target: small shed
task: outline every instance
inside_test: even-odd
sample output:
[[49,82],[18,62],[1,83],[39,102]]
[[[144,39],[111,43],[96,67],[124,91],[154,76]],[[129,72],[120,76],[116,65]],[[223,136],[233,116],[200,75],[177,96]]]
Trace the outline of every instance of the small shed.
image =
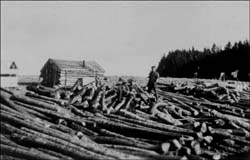
[[97,62],[93,61],[84,61],[86,60],[78,61],[66,60],[52,59],[48,59],[48,60],[45,64],[41,70],[41,74],[40,76],[43,80],[42,79],[42,84],[46,86],[52,87],[56,85],[61,86],[73,86],[76,81],[80,78],[82,79],[82,84],[86,84],[91,82],[94,81],[96,76],[101,77],[99,76],[104,76],[105,71]]
[[2,60],[1,61],[1,70],[0,74],[1,82],[1,87],[17,87],[18,85],[18,78],[17,76],[18,72],[18,68],[15,62],[14,61]]

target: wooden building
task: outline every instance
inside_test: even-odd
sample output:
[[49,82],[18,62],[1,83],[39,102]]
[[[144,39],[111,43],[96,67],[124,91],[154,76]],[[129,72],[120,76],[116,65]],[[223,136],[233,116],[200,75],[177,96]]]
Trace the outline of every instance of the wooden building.
[[1,70],[0,74],[1,82],[1,87],[17,87],[18,85],[18,78],[17,76],[18,72],[18,68],[15,62],[13,61],[11,61],[1,60]]
[[41,70],[41,74],[40,76],[43,80],[42,79],[42,84],[46,86],[52,87],[56,85],[61,86],[73,86],[76,81],[80,78],[82,78],[82,83],[85,84],[89,83],[93,81],[94,81],[96,76],[103,76],[105,71],[97,62],[93,61],[84,61],[86,60],[79,61],[63,60],[53,59],[49,59],[45,64]]

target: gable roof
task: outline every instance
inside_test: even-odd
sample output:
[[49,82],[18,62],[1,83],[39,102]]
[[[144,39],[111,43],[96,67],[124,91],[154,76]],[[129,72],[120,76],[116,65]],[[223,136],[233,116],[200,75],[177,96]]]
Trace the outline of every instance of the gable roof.
[[55,63],[58,67],[58,68],[62,70],[73,69],[77,69],[75,70],[80,69],[80,70],[82,69],[86,69],[90,70],[94,72],[104,73],[105,71],[97,62],[93,61],[85,61],[85,65],[83,68],[83,61],[66,60],[52,59],[48,59]]
[[15,62],[14,61],[6,60],[1,60],[1,72],[0,73],[3,74],[9,73],[16,72],[18,68]]

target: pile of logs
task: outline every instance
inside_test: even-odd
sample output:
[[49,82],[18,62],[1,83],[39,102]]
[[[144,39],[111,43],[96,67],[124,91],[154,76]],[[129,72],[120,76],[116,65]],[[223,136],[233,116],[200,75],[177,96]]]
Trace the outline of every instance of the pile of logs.
[[[163,83],[158,83],[162,90],[163,90],[171,92],[175,92],[187,95],[193,95],[194,97],[201,98],[205,98],[212,101],[217,102],[217,101],[223,103],[231,104],[238,103],[241,97],[240,93],[243,92],[242,88],[238,87],[235,85],[231,85],[229,84],[225,85],[221,85],[218,83],[210,83],[202,81],[196,81],[196,83],[173,83],[169,84]],[[249,88],[250,87],[246,88],[249,89]]]
[[[148,93],[133,81],[119,81],[117,85],[109,86],[104,83],[100,83],[96,85],[92,83],[88,85],[80,87],[76,85],[67,90],[61,91],[60,96],[55,96],[56,90],[51,88],[41,87],[27,87],[27,91],[12,91],[7,89],[1,88],[1,153],[1,159],[172,159],[181,160],[192,159],[199,160],[212,159],[216,160],[223,159],[231,159],[235,156],[237,159],[249,156],[250,146],[250,113],[249,104],[246,104],[246,95],[241,94],[237,105],[232,105],[211,101],[205,97],[199,98],[192,96],[168,92],[163,89],[158,90],[160,97],[157,102],[155,97]],[[66,94],[63,98],[62,93]]]

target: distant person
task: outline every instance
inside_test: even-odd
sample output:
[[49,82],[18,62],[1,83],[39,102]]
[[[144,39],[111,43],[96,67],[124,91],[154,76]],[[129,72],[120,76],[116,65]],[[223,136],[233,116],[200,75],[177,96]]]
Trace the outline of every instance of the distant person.
[[118,87],[118,101],[121,102],[123,98],[123,97],[127,96],[127,94],[129,90],[127,86],[127,81],[122,78],[119,78],[117,85]]
[[199,73],[200,67],[198,65],[197,70],[194,74],[193,77],[197,79],[199,77]]
[[149,80],[147,85],[148,89],[148,93],[151,93],[152,89],[155,93],[154,92],[156,99],[157,101],[158,97],[156,89],[156,82],[159,77],[159,75],[157,71],[156,72],[156,67],[154,66],[151,67],[151,72],[149,74]]
[[237,80],[238,82],[238,71],[240,70],[235,70],[237,71],[231,72],[231,76],[233,80]]
[[95,86],[97,87],[101,86],[101,81],[100,77],[96,74],[95,79]]
[[198,65],[197,70],[197,79],[200,75],[200,67]]
[[198,72],[195,72],[193,76],[193,77],[197,79],[198,77]]
[[220,75],[219,80],[224,81],[226,80],[226,77],[225,72],[221,72]]

